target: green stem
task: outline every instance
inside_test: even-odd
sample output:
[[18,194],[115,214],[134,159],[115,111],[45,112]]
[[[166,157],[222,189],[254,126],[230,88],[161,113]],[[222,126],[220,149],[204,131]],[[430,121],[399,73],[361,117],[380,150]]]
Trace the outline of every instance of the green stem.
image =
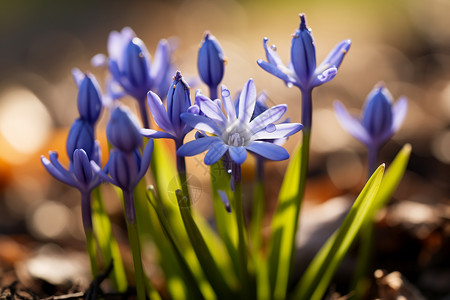
[[[184,194],[186,201],[185,206],[190,210],[191,206],[191,202],[189,192],[187,181],[186,170],[186,164],[185,157],[179,156],[177,154],[176,158],[177,164],[177,169],[179,176],[181,186],[183,194]],[[176,150],[180,149],[179,148],[183,143],[182,139],[181,141],[176,141]]]
[[134,197],[133,192],[124,191],[124,196],[126,220],[128,233],[128,237],[132,254],[135,273],[137,296],[138,300],[146,300],[146,287],[147,287],[149,294],[152,295],[151,299],[158,299],[160,295],[156,292],[147,279],[142,265],[141,248],[138,230],[136,221],[136,217],[134,209]]
[[261,230],[263,223],[265,206],[264,185],[264,159],[258,156],[257,161],[257,179],[253,191],[253,196],[252,217],[250,226],[251,240],[251,248],[253,253],[257,253],[261,249],[262,245],[262,235]]
[[91,272],[94,279],[99,273],[99,268],[97,260],[97,251],[95,239],[94,234],[92,228],[90,229],[85,229],[86,241],[87,245],[87,250],[89,257],[91,269]]

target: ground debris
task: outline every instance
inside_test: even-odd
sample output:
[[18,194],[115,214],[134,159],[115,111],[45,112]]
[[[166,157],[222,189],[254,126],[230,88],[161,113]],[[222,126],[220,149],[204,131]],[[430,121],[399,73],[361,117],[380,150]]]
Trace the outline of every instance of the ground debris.
[[376,270],[374,274],[377,283],[379,296],[379,300],[426,300],[426,299],[415,286],[410,283],[402,276],[400,272],[392,272],[388,274],[381,270]]

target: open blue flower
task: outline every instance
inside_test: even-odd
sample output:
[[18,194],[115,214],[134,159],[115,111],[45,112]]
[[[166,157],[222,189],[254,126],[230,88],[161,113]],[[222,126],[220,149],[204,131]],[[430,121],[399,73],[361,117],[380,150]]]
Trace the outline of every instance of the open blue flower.
[[205,164],[212,165],[228,152],[233,162],[240,166],[246,159],[248,150],[268,159],[279,161],[289,158],[288,152],[280,146],[265,141],[292,135],[304,127],[298,123],[273,124],[286,113],[287,106],[283,104],[270,108],[252,120],[251,119],[255,107],[256,97],[256,86],[251,78],[245,85],[240,95],[239,109],[237,114],[234,104],[230,96],[230,92],[224,85],[221,92],[226,116],[217,104],[207,97],[203,97],[199,103],[200,109],[205,115],[186,113],[181,114],[182,120],[194,128],[213,134],[215,136],[205,136],[185,144],[178,149],[177,155],[184,156],[193,156],[209,149],[204,159]]
[[[49,159],[42,155],[41,160],[42,164],[51,175],[60,181],[76,188],[80,191],[82,198],[81,204],[82,210],[82,216],[84,228],[87,230],[92,229],[92,223],[90,199],[91,191],[101,183],[99,178],[92,168],[87,153],[82,149],[76,149],[73,153],[69,169],[64,168],[60,163],[58,159],[58,153],[54,151],[49,152]],[[95,155],[93,155],[93,161],[97,164],[101,164],[100,155],[100,149],[97,141],[95,144]]]
[[190,87],[183,78],[179,70],[174,77],[174,80],[169,90],[167,98],[167,111],[158,95],[151,91],[147,94],[148,100],[148,105],[156,123],[165,132],[149,129],[142,129],[141,134],[147,137],[156,138],[170,138],[175,140],[177,147],[181,145],[186,134],[192,130],[192,127],[188,126],[180,117],[181,113],[187,112],[191,105],[190,91]]
[[263,43],[266,54],[267,61],[257,60],[258,65],[266,71],[281,79],[289,86],[295,85],[303,91],[307,91],[313,88],[329,81],[334,78],[341,63],[351,44],[351,40],[343,40],[335,47],[318,67],[316,65],[316,53],[314,41],[310,30],[306,24],[306,18],[304,14],[300,14],[300,25],[293,36],[291,44],[291,62],[286,67],[276,52],[275,46],[269,47],[267,44],[269,38],[263,38]]
[[366,145],[367,147],[376,149],[390,138],[400,127],[406,115],[408,106],[406,97],[401,97],[394,105],[392,96],[383,84],[377,84],[367,97],[363,110],[362,117],[357,117],[351,116],[341,102],[337,101],[334,104],[337,117],[342,127],[357,139]]

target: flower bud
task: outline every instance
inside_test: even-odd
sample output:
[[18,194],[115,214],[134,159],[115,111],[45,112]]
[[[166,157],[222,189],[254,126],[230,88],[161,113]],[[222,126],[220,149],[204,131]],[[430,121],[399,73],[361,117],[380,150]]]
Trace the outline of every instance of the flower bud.
[[128,108],[119,106],[114,108],[111,114],[111,117],[107,125],[106,132],[107,138],[110,143],[115,147],[120,150],[126,152],[131,152],[138,148],[138,147],[142,145],[142,137],[139,131],[140,126],[136,117]]
[[100,115],[102,108],[101,94],[99,86],[94,76],[86,74],[81,82],[79,86],[78,97],[77,99],[78,109],[81,117],[89,122],[89,123],[94,124],[98,119]]
[[167,112],[169,119],[170,119],[177,136],[182,136],[185,127],[185,123],[180,119],[180,114],[187,111],[191,105],[190,92],[190,87],[183,78],[180,72],[178,70],[175,76],[174,75],[174,80],[169,90],[167,98]]
[[143,42],[138,38],[133,38],[128,44],[125,51],[123,59],[123,70],[124,74],[132,88],[137,93],[143,94],[140,98],[144,98],[150,87],[150,59],[149,54]]
[[224,67],[225,61],[223,52],[221,47],[219,43],[215,37],[208,32],[206,32],[199,51],[198,56],[198,70],[201,78],[204,83],[210,87],[217,87],[221,82],[224,75]]
[[294,34],[291,44],[291,60],[293,68],[299,80],[304,86],[308,85],[313,75],[316,68],[316,52],[313,38],[310,29],[306,25],[306,18],[304,14],[300,14],[300,24],[299,28]]
[[139,180],[139,171],[141,161],[141,157],[138,150],[134,150],[134,152],[130,152],[128,153],[116,150],[112,150],[110,156],[109,163],[109,173],[112,179],[116,181],[118,187],[124,190],[130,191],[134,190],[135,186]]
[[391,131],[393,121],[392,104],[393,100],[391,95],[387,89],[383,86],[376,86],[367,97],[363,115],[362,119],[362,123],[370,135],[375,139],[383,136]]
[[66,144],[66,148],[68,156],[72,163],[74,151],[77,149],[83,149],[86,153],[89,159],[91,157],[95,148],[94,130],[91,124],[87,120],[80,118],[75,120],[70,129],[67,139]]
[[86,187],[86,189],[88,188],[91,183],[93,176],[93,171],[88,157],[86,153],[83,149],[76,149],[73,153],[73,161],[72,168],[73,172],[79,183]]

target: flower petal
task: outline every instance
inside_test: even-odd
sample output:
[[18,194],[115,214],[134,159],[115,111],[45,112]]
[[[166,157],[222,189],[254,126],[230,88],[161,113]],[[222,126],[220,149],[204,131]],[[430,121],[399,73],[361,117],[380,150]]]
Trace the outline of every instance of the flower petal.
[[280,161],[289,158],[289,155],[287,151],[282,147],[272,143],[268,142],[259,141],[255,141],[246,147],[247,149],[248,150],[260,155],[261,156],[268,159],[276,161]]
[[250,130],[252,133],[256,133],[261,130],[263,129],[270,124],[271,124],[277,121],[283,116],[287,109],[287,105],[283,104],[279,105],[277,105],[266,110],[262,113],[253,119],[250,123]]
[[221,128],[212,120],[204,116],[195,114],[187,113],[182,113],[180,116],[183,121],[190,126],[199,130],[205,131],[219,136],[223,133],[222,132]]
[[41,161],[43,165],[50,174],[58,180],[64,183],[78,188],[78,184],[72,176],[67,176],[68,174],[64,172],[65,173],[60,172],[60,170],[53,165],[45,156],[41,155]]
[[[336,75],[337,73],[337,68],[335,67],[331,67],[318,74],[314,74],[315,78],[314,76],[312,83],[311,84],[312,87],[316,87],[321,85],[332,80]],[[320,70],[319,68],[316,70]]]
[[[110,183],[114,185],[118,186],[118,183],[113,179],[107,175],[105,171],[101,169],[101,168],[97,163],[92,160],[91,159],[90,163],[93,170],[102,180]],[[106,171],[108,165],[104,167]]]
[[338,69],[343,60],[351,45],[351,41],[352,40],[348,39],[342,41],[338,44],[335,47],[324,60],[319,67],[324,65],[333,66]]
[[211,144],[216,143],[222,141],[217,137],[205,136],[189,142],[185,144],[178,148],[177,153],[178,156],[193,156],[203,152],[210,148]]
[[151,113],[157,125],[162,129],[168,133],[172,134],[173,135],[175,134],[174,129],[167,114],[166,110],[159,96],[155,93],[151,91],[150,90],[147,94],[147,102]]
[[223,102],[223,105],[229,121],[232,122],[237,119],[236,118],[236,110],[235,106],[231,97],[231,93],[225,85],[221,85],[221,94]]
[[150,70],[150,76],[153,82],[153,86],[158,86],[163,81],[168,69],[170,68],[170,55],[171,53],[169,44],[166,39],[161,39],[158,44],[153,61],[152,67]]
[[266,37],[264,37],[263,41],[263,45],[266,55],[266,57],[269,63],[272,65],[276,66],[281,65],[283,64],[281,59],[277,53],[272,48],[267,45],[267,43],[269,39]]
[[362,124],[360,120],[350,115],[346,109],[343,104],[338,101],[334,102],[334,106],[337,118],[342,127],[357,139],[366,145],[371,145],[371,138],[369,134]]
[[203,95],[198,91],[197,90],[196,97],[196,101],[200,107],[200,111],[204,113],[205,115],[220,125],[218,126],[225,127],[226,125],[227,120],[226,118],[219,106],[218,106],[210,99]]
[[406,115],[408,109],[408,105],[407,98],[405,97],[400,97],[397,102],[393,105],[392,111],[393,115],[393,120],[392,131],[395,132],[399,129]]
[[148,138],[169,138],[173,139],[174,137],[174,136],[168,133],[151,129],[147,129],[143,128],[144,129],[140,129],[140,134]]
[[225,153],[229,148],[230,147],[226,145],[222,142],[219,142],[211,144],[210,149],[205,156],[204,161],[205,165],[211,165],[217,162]]
[[244,125],[249,123],[254,110],[256,99],[257,94],[255,85],[253,79],[249,79],[245,85],[244,85],[243,89],[240,94],[239,103],[239,111],[238,115],[240,120]]
[[139,169],[139,174],[138,172],[137,179],[138,181],[144,176],[148,169],[151,161],[153,151],[153,147],[154,143],[152,139],[150,139],[147,143],[147,144],[143,152],[141,161]]
[[253,135],[252,138],[253,140],[268,139],[278,139],[290,136],[296,133],[302,129],[303,129],[303,125],[299,123],[281,123],[283,124],[277,124],[273,126],[276,128],[272,131],[262,130]]
[[85,75],[81,70],[77,68],[73,68],[72,71],[72,76],[78,88],[81,84],[81,83],[85,77]]
[[260,59],[258,59],[257,62],[258,65],[267,72],[283,80],[286,84],[290,83],[294,84],[294,82],[293,78],[292,78],[277,67],[267,62]]
[[240,165],[245,161],[247,157],[247,153],[246,149],[242,146],[238,147],[229,147],[229,151],[231,159],[237,164]]

